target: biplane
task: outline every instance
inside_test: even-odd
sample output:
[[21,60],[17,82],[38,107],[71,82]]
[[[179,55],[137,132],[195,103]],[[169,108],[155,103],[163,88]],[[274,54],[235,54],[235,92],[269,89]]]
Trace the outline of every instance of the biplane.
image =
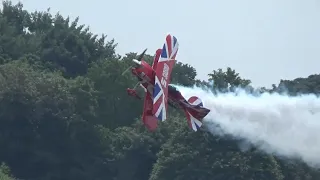
[[189,127],[195,131],[197,131],[202,125],[202,119],[211,111],[204,107],[201,99],[195,96],[190,97],[187,101],[177,89],[175,86],[170,85],[171,73],[175,63],[179,45],[176,37],[168,34],[162,49],[157,49],[154,57],[152,67],[147,62],[143,60],[143,57],[147,49],[146,49],[139,55],[137,59],[133,59],[134,65],[128,68],[123,74],[127,71],[131,69],[132,74],[138,78],[138,82],[132,89],[127,87],[127,93],[131,96],[141,99],[136,90],[137,87],[142,87],[145,93],[143,109],[142,120],[145,126],[151,131],[155,130],[158,125],[158,121],[165,121],[167,116],[167,108],[168,104],[173,107],[182,109],[186,116]]

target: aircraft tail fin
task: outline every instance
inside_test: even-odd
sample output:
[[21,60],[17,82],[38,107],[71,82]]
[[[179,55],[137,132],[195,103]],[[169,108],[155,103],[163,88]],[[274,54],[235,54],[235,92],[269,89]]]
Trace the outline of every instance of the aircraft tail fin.
[[211,111],[208,109],[203,107],[203,104],[201,99],[195,96],[193,96],[188,99],[190,106],[189,106],[185,108],[185,112],[187,119],[187,120],[189,127],[195,131],[196,131],[201,127],[203,123],[202,122],[203,118]]

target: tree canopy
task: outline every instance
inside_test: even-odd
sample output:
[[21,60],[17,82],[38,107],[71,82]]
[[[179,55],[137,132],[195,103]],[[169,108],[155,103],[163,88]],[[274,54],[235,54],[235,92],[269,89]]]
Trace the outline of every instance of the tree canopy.
[[[273,156],[256,151],[243,152],[238,150],[235,140],[222,139],[203,131],[195,133],[188,128],[185,117],[175,110],[171,110],[168,119],[153,133],[148,132],[141,122],[142,102],[127,96],[125,89],[134,85],[136,81],[130,74],[121,75],[122,72],[130,66],[129,60],[138,55],[131,51],[122,57],[115,52],[117,44],[114,40],[107,41],[107,35],[99,36],[90,32],[89,27],[78,24],[79,18],[73,21],[59,14],[52,15],[49,10],[42,12],[27,12],[21,3],[13,4],[9,1],[4,1],[0,14],[0,162],[0,179],[7,180],[19,179],[38,180],[140,180],[191,179],[204,180],[211,179],[220,180],[233,179],[246,180],[250,179],[281,180],[320,179],[320,171],[315,170],[300,162],[288,162]],[[230,91],[237,87],[250,87],[251,81],[242,77],[232,68],[214,70],[208,74],[208,82],[196,79],[197,72],[192,66],[178,62],[172,71],[172,82],[185,86],[203,85],[211,88],[209,81],[213,80],[215,84],[213,91]],[[294,80],[283,80],[271,89],[261,88],[260,91],[284,91],[283,87],[293,95],[300,93],[320,93],[320,75],[311,75],[306,78],[298,78]],[[154,56],[147,55],[145,60],[150,62]]]

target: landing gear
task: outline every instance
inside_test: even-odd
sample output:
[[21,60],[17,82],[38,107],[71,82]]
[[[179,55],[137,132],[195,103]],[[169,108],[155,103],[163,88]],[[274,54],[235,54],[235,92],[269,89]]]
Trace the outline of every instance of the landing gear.
[[136,97],[136,98],[141,100],[142,98],[137,94],[136,89],[140,83],[139,81],[134,87],[135,88],[130,89],[132,88],[127,88],[127,91],[128,95],[135,97]]

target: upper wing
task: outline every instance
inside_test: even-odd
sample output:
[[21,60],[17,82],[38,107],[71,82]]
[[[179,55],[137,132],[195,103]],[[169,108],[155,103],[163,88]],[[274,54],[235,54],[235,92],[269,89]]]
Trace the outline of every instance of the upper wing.
[[166,120],[167,103],[168,95],[168,86],[170,82],[170,79],[171,73],[175,63],[175,59],[178,51],[178,47],[179,45],[176,37],[172,36],[170,34],[166,36],[166,41],[163,46],[160,57],[156,66],[155,72],[156,72],[154,89],[153,96],[153,110],[152,112],[156,118],[163,121]]

